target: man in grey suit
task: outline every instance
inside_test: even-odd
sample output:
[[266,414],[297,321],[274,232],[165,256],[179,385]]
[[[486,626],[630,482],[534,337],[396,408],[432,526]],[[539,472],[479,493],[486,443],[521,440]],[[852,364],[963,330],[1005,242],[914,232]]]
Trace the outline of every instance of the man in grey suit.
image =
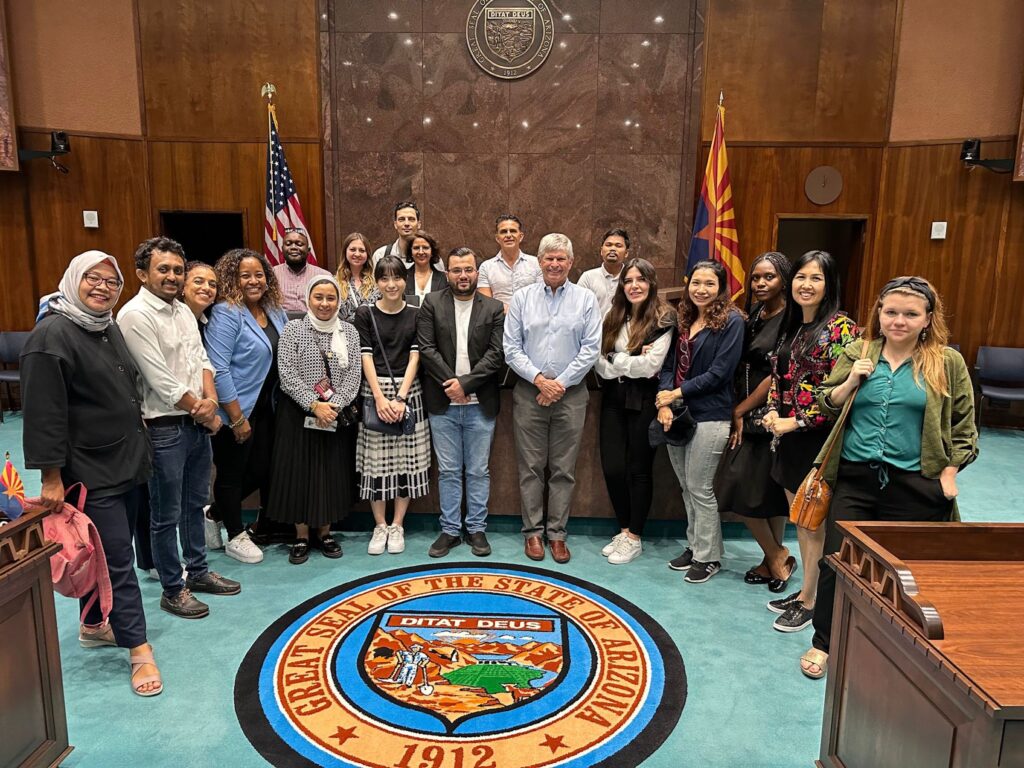
[[442,557],[462,542],[462,480],[465,473],[467,503],[466,538],[474,555],[485,556],[491,552],[485,533],[489,495],[489,455],[500,402],[498,386],[503,360],[502,342],[503,338],[504,308],[502,303],[477,293],[479,259],[471,249],[460,246],[447,255],[448,288],[425,295],[416,320],[420,359],[426,374],[423,378],[423,396],[430,423],[433,446],[438,461],[442,532],[427,553],[433,557]]

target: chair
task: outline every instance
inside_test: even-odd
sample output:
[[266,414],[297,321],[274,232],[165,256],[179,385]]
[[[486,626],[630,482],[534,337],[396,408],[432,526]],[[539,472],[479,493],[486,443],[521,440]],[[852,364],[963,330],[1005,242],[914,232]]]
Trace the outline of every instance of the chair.
[[[13,411],[12,384],[20,384],[20,370],[7,370],[6,366],[12,364],[17,365],[22,350],[31,332],[0,332],[0,379],[7,400],[11,402]],[[3,398],[0,394],[0,423],[3,423]]]
[[1024,400],[1024,348],[982,346],[978,350],[975,368],[978,381],[978,392],[976,414],[976,420],[980,428],[985,399],[992,401],[1019,402]]

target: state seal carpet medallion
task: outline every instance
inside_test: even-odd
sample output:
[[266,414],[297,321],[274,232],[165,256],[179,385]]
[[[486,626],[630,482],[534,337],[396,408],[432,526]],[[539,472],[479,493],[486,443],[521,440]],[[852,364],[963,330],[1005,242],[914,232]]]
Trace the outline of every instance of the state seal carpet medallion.
[[268,762],[279,767],[356,766],[379,768],[529,768],[638,765],[658,747],[677,723],[686,700],[686,676],[679,650],[661,626],[639,608],[596,585],[540,568],[455,562],[442,567],[419,566],[378,573],[322,593],[286,613],[263,632],[243,660],[235,680],[235,709],[246,738]]

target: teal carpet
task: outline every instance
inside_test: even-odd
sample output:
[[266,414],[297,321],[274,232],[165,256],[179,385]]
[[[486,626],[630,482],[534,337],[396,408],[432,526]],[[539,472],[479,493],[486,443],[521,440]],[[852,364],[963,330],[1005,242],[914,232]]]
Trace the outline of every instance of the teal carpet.
[[[149,631],[167,688],[161,696],[144,701],[130,693],[126,652],[115,649],[84,650],[77,645],[77,604],[56,596],[70,741],[76,749],[62,765],[82,768],[252,766],[267,765],[246,740],[234,715],[233,682],[238,663],[261,632],[287,609],[338,584],[379,571],[418,564],[444,564],[425,555],[434,532],[410,531],[404,555],[371,557],[366,554],[367,532],[345,535],[341,561],[328,561],[314,552],[307,565],[289,566],[285,547],[270,547],[262,565],[243,565],[214,552],[209,559],[213,569],[244,582],[241,596],[210,599],[211,617],[190,623],[159,611],[159,584],[141,577]],[[599,553],[606,536],[571,536],[572,562],[563,568],[547,560],[539,565],[605,586],[653,616],[676,641],[686,667],[689,690],[685,709],[675,731],[643,765],[648,768],[757,766],[767,768],[811,765],[818,754],[824,684],[801,676],[797,659],[810,643],[810,631],[787,635],[773,631],[765,602],[773,596],[764,588],[744,585],[741,574],[757,559],[755,543],[731,528],[724,571],[704,585],[687,585],[664,564],[680,550],[681,525],[670,526],[665,537],[646,541],[643,557],[626,566],[609,566]],[[1020,522],[1024,515],[1016,501],[1024,491],[1019,459],[1024,453],[1024,432],[985,430],[981,443],[981,458],[961,476],[961,513],[964,521]],[[491,534],[494,554],[485,561],[526,564],[517,532]],[[21,419],[12,414],[0,429],[0,453],[9,450],[16,465],[21,466]],[[33,472],[24,478],[29,495],[38,493],[38,476]],[[448,559],[467,560],[467,553],[456,550]]]

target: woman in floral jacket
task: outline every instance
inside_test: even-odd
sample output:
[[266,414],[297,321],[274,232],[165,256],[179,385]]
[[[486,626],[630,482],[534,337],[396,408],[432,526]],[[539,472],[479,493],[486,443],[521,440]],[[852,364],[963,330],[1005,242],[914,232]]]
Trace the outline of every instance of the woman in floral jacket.
[[[839,310],[840,283],[835,260],[825,251],[810,251],[796,261],[791,284],[792,301],[788,303],[779,345],[772,359],[772,380],[768,400],[769,410],[763,420],[764,426],[772,431],[774,454],[771,476],[784,489],[790,503],[829,434],[832,417],[821,410],[814,393],[830,374],[845,345],[857,337],[858,329],[853,320]],[[797,532],[803,570],[802,590],[768,603],[769,610],[781,614],[772,627],[783,632],[796,632],[811,625],[818,578],[818,564],[822,554],[825,532],[824,525],[813,531],[797,526]]]

